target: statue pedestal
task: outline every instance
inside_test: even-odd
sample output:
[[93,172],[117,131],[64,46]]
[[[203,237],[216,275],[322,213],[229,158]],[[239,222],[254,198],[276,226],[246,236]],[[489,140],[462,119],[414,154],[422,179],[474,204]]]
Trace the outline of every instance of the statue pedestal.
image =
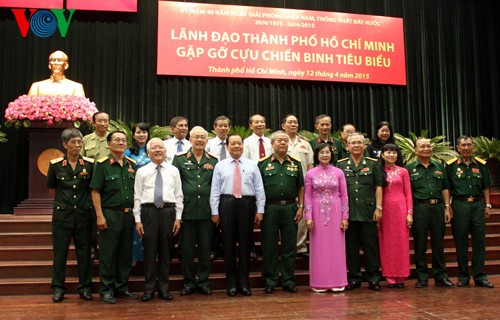
[[54,158],[63,155],[65,150],[62,145],[61,134],[64,129],[73,127],[73,123],[68,121],[48,127],[45,122],[39,121],[33,121],[31,125],[28,129],[29,151],[29,167],[28,190],[28,198],[21,202],[18,206],[14,208],[14,214],[19,215],[35,215],[52,214],[53,199],[49,194],[46,184],[46,171],[48,167],[47,162],[51,160],[50,157]]

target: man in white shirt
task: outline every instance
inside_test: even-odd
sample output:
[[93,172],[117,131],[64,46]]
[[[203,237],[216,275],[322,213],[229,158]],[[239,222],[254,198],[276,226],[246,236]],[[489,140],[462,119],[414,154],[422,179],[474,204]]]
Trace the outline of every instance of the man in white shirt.
[[170,249],[175,235],[180,231],[183,206],[183,195],[180,175],[178,169],[165,161],[166,152],[162,139],[154,138],[148,142],[147,147],[148,155],[152,161],[137,171],[134,189],[134,206],[133,210],[138,234],[143,238],[144,254],[145,291],[141,301],[149,301],[153,298],[157,280],[158,280],[158,297],[165,300],[172,300],[172,296],[168,290],[168,286],[170,259]]
[[251,160],[256,163],[262,158],[273,153],[273,149],[269,138],[265,137],[264,135],[266,127],[265,117],[259,114],[253,114],[249,119],[249,125],[253,132],[253,134],[244,140],[244,150],[243,157],[247,158]]
[[188,119],[182,116],[177,116],[171,119],[170,124],[174,137],[163,141],[166,149],[166,162],[171,164],[174,157],[177,153],[183,152],[188,150],[191,148],[191,144],[186,138],[189,129],[188,126]]
[[[314,153],[310,144],[305,140],[298,136],[298,131],[299,125],[298,118],[292,114],[287,114],[282,121],[282,129],[285,131],[289,138],[288,154],[300,160],[301,162],[304,179],[308,170],[314,167]],[[298,225],[297,240],[297,256],[305,258],[309,256],[306,243],[307,235],[307,231],[305,221],[305,219],[301,219]]]
[[217,135],[215,138],[209,139],[207,144],[205,150],[211,154],[217,156],[217,160],[223,160],[228,156],[227,148],[227,144],[226,140],[229,132],[231,128],[231,123],[230,119],[225,116],[219,116],[214,120],[213,127]]

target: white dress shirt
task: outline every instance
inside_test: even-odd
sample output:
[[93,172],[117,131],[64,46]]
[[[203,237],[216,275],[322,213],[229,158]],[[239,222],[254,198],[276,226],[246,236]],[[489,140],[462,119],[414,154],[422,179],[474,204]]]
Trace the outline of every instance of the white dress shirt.
[[[171,164],[175,155],[177,154],[178,144],[179,139],[175,137],[171,138],[163,141],[166,149],[166,162],[170,164]],[[182,139],[182,152],[189,150],[191,147],[191,143],[186,139]]]
[[246,158],[251,160],[257,164],[260,159],[260,143],[259,139],[262,138],[264,146],[265,153],[265,157],[273,153],[273,150],[270,139],[264,136],[260,137],[254,133],[245,139],[244,140],[244,150],[242,156]]
[[[135,176],[134,195],[134,206],[133,210],[134,216],[136,222],[141,222],[141,204],[152,203],[154,202],[154,195],[155,183],[158,164],[151,162],[146,165],[138,169]],[[162,175],[163,185],[163,203],[175,203],[176,219],[182,219],[183,203],[183,195],[180,174],[177,168],[170,164],[163,162],[160,170]]]
[[[209,139],[207,144],[205,148],[206,151],[215,156],[216,156],[219,161],[220,159],[220,154],[222,143],[223,142],[217,135],[215,138]],[[225,144],[226,154],[226,158],[230,156],[229,155],[227,148],[227,143]]]

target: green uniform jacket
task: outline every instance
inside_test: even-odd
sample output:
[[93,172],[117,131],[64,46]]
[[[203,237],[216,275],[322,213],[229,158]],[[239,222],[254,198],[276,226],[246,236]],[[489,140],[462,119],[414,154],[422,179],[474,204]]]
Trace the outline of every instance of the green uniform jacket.
[[[343,145],[341,141],[335,138],[331,137],[328,138],[328,141],[323,141],[321,137],[316,138],[309,141],[309,142],[314,152],[317,145],[318,145],[323,142],[329,144],[332,150],[333,154],[330,162],[332,165],[336,164],[338,160],[343,158],[341,155]],[[315,165],[319,164],[315,162]]]
[[79,156],[74,172],[68,161],[66,156],[55,159],[50,162],[47,178],[46,187],[52,189],[56,189],[53,210],[52,222],[55,226],[63,228],[73,228],[77,225],[79,226],[92,225],[92,205],[89,186],[92,176],[94,164],[94,159]]
[[197,162],[196,157],[192,154],[192,148],[185,152],[175,156],[172,163],[179,170],[182,182],[182,187],[184,198],[184,208],[182,216],[183,220],[198,219],[202,220],[211,219],[211,211],[209,202],[211,185],[214,167],[218,161],[216,157],[205,151],[199,163]]
[[455,158],[448,161],[447,171],[450,184],[451,194],[452,196],[479,197],[483,196],[483,189],[491,187],[492,183],[491,175],[485,161],[476,157],[471,157],[471,162],[468,167],[460,156],[459,158]]
[[109,155],[98,160],[95,166],[93,176],[91,181],[90,188],[99,192],[101,196],[101,205],[103,209],[108,208],[132,208],[134,200],[134,181],[136,168],[134,160],[124,156],[123,163],[123,167],[119,164],[113,156],[110,153]]
[[375,190],[377,186],[383,186],[383,179],[382,172],[380,171],[377,159],[370,158],[362,156],[358,167],[355,167],[354,162],[351,157],[338,160],[337,167],[343,171],[347,181],[349,204],[349,221],[363,221],[365,222],[373,220],[373,214],[376,208]]
[[282,165],[274,154],[263,158],[259,161],[258,166],[262,176],[267,201],[293,200],[297,197],[299,189],[304,186],[304,177],[300,160],[297,159],[289,155],[286,155]]
[[409,173],[412,189],[412,193],[414,200],[417,199],[423,200],[428,199],[438,199],[443,200],[442,194],[442,190],[449,189],[449,182],[444,165],[431,159],[427,168],[418,160],[407,165],[406,167]]

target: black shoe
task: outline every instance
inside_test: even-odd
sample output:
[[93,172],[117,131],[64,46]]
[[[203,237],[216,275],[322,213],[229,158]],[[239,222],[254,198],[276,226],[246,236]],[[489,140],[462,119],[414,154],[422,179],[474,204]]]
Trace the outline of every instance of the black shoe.
[[88,291],[84,291],[86,292],[83,292],[79,294],[80,298],[81,299],[86,301],[90,301],[94,299],[93,298],[90,292]]
[[403,289],[405,285],[403,284],[405,283],[398,283],[397,286],[398,289]]
[[445,278],[444,279],[438,280],[435,284],[439,287],[454,287],[454,285],[449,279]]
[[255,251],[256,250],[252,248],[250,254],[250,259],[252,260],[256,260],[258,259],[257,255]]
[[115,294],[115,295],[117,298],[132,299],[138,299],[138,295],[134,293],[132,293],[127,290],[128,291],[117,291]]
[[198,288],[198,292],[201,294],[206,295],[212,295],[212,291],[209,287],[206,286]]
[[115,304],[117,302],[113,295],[111,294],[104,294],[103,296],[102,294],[101,301],[108,304]]
[[415,285],[415,288],[421,288],[428,287],[428,282],[425,280],[418,280]]
[[271,286],[266,286],[264,291],[265,291],[266,294],[270,294],[274,293],[275,289],[275,287]]
[[237,291],[241,294],[245,296],[251,296],[252,294],[251,289],[247,287],[243,287],[245,288],[241,288]]
[[170,293],[169,291],[161,291],[157,293],[159,298],[164,300],[168,300],[168,301],[173,299],[173,297]]
[[52,299],[53,302],[56,303],[62,302],[64,299],[64,294],[62,293],[57,292],[53,294]]
[[180,295],[182,296],[186,296],[191,294],[195,292],[196,290],[196,288],[192,287],[183,287],[181,291],[180,290]]
[[494,288],[494,285],[491,283],[487,281],[489,280],[483,279],[485,280],[473,281],[475,282],[475,286],[489,288]]
[[309,253],[307,252],[299,252],[301,253],[297,253],[296,256],[302,258],[309,258]]
[[462,287],[469,286],[470,283],[469,280],[459,280],[457,283],[457,287]]
[[297,293],[298,291],[295,285],[293,284],[288,284],[290,285],[283,286],[283,290],[288,292],[291,293]]
[[369,282],[369,289],[376,291],[382,290],[381,289],[380,285],[378,281],[373,281],[375,282]]
[[229,288],[231,289],[227,289],[227,295],[231,297],[235,297],[237,294],[237,289],[235,288]]
[[361,287],[361,282],[348,282],[350,283],[346,286],[346,290],[353,290]]
[[388,288],[393,289],[398,287],[396,283],[392,284],[390,284],[389,283]]
[[153,299],[154,295],[154,293],[146,292],[145,292],[142,297],[141,300],[143,302],[147,302]]

